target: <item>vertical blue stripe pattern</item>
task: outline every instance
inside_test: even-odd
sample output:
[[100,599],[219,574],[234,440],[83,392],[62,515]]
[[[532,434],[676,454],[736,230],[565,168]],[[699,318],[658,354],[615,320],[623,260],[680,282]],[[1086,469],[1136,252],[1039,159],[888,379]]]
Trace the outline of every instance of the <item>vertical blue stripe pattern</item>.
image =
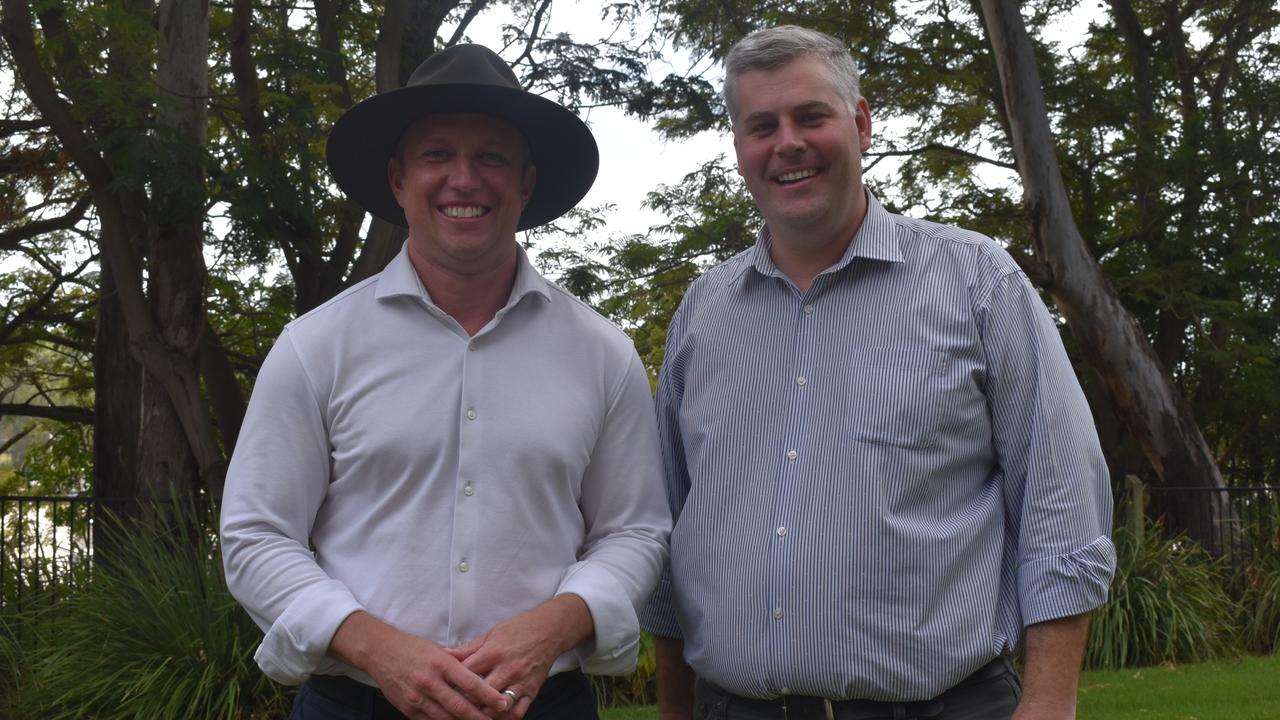
[[767,227],[756,246],[709,271],[692,285],[671,323],[656,400],[672,515],[671,565],[642,618],[654,634],[684,638],[686,658],[698,674],[731,692],[756,698],[800,693],[837,699],[918,700],[936,696],[998,655],[1016,651],[1025,625],[1088,611],[1103,603],[1114,569],[1109,478],[1090,412],[1051,317],[1024,275],[1000,245],[980,234],[894,215],[869,196],[869,212],[844,257],[802,294],[771,262]]

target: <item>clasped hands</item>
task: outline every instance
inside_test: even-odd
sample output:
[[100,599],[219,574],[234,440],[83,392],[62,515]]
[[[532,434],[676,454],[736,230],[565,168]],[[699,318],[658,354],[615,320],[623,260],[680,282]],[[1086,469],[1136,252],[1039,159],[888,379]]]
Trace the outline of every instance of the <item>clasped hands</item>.
[[383,637],[372,642],[365,667],[392,705],[409,718],[436,720],[517,720],[525,715],[547,676],[556,657],[590,637],[592,627],[585,603],[575,595],[563,595],[503,622],[469,642],[450,649],[379,623]]

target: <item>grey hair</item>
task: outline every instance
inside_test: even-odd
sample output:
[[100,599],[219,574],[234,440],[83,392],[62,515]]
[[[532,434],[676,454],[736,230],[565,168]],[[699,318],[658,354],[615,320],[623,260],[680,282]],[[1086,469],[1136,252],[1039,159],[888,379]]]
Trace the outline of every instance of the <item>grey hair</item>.
[[831,82],[852,113],[856,112],[857,101],[861,97],[858,70],[845,44],[828,34],[793,25],[785,25],[751,32],[732,47],[725,60],[726,75],[723,90],[724,100],[732,122],[736,122],[736,83],[739,76],[749,70],[777,70],[802,56],[814,56],[823,60],[829,71]]

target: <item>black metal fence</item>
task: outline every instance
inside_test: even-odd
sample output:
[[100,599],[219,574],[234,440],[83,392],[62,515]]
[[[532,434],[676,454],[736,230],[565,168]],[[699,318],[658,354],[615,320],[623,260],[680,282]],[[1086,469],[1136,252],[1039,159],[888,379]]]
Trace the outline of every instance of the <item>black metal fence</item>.
[[74,584],[91,563],[93,548],[93,517],[101,515],[100,504],[91,497],[77,496],[0,496],[0,605],[10,605],[31,591],[47,588],[58,589]]
[[93,564],[95,550],[101,551],[111,543],[112,537],[107,531],[112,519],[135,516],[149,508],[172,505],[172,499],[98,498],[90,496],[32,496],[0,495],[0,608],[21,604],[22,597],[47,589],[56,593],[80,583]]
[[1150,499],[1146,509],[1146,517],[1167,519],[1176,508],[1180,515],[1177,527],[1193,527],[1202,529],[1201,545],[1224,561],[1233,577],[1263,554],[1280,552],[1280,487],[1235,487],[1219,490],[1208,488],[1179,488],[1150,486],[1144,489]]

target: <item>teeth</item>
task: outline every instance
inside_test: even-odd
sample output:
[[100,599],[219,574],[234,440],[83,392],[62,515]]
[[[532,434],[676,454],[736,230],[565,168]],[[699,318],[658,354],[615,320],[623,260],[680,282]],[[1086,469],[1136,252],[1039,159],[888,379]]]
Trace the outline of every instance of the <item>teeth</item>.
[[792,182],[816,175],[817,169],[805,169],[790,172],[780,175],[776,178],[778,182]]
[[486,213],[487,209],[481,206],[443,206],[442,211],[446,216],[454,218],[471,218],[478,217]]

